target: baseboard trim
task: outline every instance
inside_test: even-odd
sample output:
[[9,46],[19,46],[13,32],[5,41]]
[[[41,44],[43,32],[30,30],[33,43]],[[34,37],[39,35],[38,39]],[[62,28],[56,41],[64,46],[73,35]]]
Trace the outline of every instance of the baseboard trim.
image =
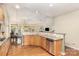
[[64,56],[67,54],[65,52],[61,52],[61,55]]
[[72,46],[67,46],[65,47],[69,47],[76,50],[79,50],[79,48],[71,47]]

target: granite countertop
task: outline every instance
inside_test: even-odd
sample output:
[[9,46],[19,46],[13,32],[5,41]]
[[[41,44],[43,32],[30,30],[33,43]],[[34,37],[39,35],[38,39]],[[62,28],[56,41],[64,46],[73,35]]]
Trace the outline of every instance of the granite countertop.
[[54,33],[50,33],[40,32],[25,32],[27,33],[23,33],[23,35],[37,35],[48,38],[52,40],[56,40],[63,39],[65,37],[62,35]]
[[52,40],[59,40],[64,38],[64,36],[59,34],[51,33],[45,33],[43,34],[42,32],[40,36],[48,38]]

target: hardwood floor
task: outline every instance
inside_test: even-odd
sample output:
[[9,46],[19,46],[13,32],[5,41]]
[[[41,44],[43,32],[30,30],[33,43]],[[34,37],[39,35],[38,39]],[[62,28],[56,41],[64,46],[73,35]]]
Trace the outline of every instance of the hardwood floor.
[[[53,56],[51,55],[47,52],[41,48],[36,46],[16,46],[12,45],[9,49],[8,54],[7,52],[7,56]],[[66,51],[65,49],[66,55],[64,56],[79,56],[79,51],[77,50],[71,49],[73,48],[66,47]]]
[[67,46],[65,50],[66,54],[65,56],[79,56],[79,50],[76,50],[72,48],[68,47]]
[[41,48],[40,47],[32,46],[11,46],[8,53],[7,52],[7,56],[52,56],[50,54]]

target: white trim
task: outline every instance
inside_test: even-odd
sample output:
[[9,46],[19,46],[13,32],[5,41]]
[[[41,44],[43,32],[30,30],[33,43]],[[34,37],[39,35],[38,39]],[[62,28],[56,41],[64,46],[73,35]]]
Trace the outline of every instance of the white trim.
[[76,50],[79,50],[79,48],[68,46],[70,45],[66,46],[68,45],[65,46],[72,48]]
[[67,54],[65,52],[61,52],[61,56],[62,54],[63,56]]

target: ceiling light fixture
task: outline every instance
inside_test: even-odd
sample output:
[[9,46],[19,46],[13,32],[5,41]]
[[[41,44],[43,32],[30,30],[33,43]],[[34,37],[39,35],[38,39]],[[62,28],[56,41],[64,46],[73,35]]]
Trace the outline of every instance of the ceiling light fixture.
[[36,9],[36,14],[38,14],[39,13]]
[[49,4],[50,7],[54,6],[52,5],[54,4]]
[[17,10],[18,9],[21,7],[18,5],[15,6]]

